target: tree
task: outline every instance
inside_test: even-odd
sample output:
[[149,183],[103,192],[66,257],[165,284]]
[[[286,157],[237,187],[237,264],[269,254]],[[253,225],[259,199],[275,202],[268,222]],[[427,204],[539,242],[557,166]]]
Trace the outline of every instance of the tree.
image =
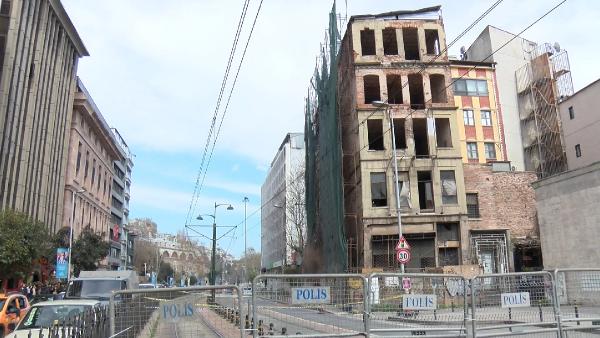
[[163,281],[168,282],[167,278],[170,277],[174,277],[174,271],[172,267],[169,263],[163,262],[160,265],[160,266],[157,279],[160,281]]
[[243,256],[240,260],[240,264],[245,267],[246,271],[246,282],[250,282],[259,274],[261,266],[261,253],[252,248],[248,248],[248,254]]
[[291,170],[291,173],[287,180],[285,203],[286,218],[289,222],[286,222],[286,242],[288,246],[295,255],[295,261],[299,266],[303,260],[306,237],[306,214],[305,191],[305,183],[303,179],[298,179],[305,176],[305,164],[299,164]]
[[135,238],[135,248],[134,252],[133,263],[135,267],[138,272],[144,272],[144,264],[146,264],[146,272],[156,271],[157,258],[158,252],[158,248],[156,244],[152,242],[145,240],[142,238]]
[[142,238],[149,238],[154,237],[157,232],[157,224],[150,218],[138,218],[131,220],[128,224],[130,231],[135,233]]
[[13,275],[19,277],[24,277],[32,271],[32,261],[40,258],[45,254],[50,251],[51,244],[48,238],[47,228],[43,223],[31,219],[25,214],[9,210],[0,212],[0,275],[8,276]]
[[75,276],[77,276],[81,270],[97,270],[99,261],[107,256],[110,248],[108,241],[104,240],[102,235],[96,233],[89,227],[85,227],[77,239],[77,240],[73,242],[73,248],[71,258]]

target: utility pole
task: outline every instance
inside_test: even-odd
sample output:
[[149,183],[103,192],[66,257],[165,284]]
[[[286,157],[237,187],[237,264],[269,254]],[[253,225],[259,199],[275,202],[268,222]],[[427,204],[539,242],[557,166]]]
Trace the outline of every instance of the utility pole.
[[248,197],[244,197],[243,201],[244,203],[244,259],[245,257],[244,264],[244,282],[247,282],[247,265],[248,261],[247,242],[247,227],[246,223],[247,213],[247,202],[249,201]]
[[75,203],[76,195],[79,194],[83,193],[87,190],[83,189],[79,189],[81,190],[73,190],[72,193],[72,214],[70,227],[69,240],[69,248],[68,265],[67,278],[67,282],[71,279],[71,275],[72,255],[72,248],[74,232],[73,229],[74,225],[75,211]]

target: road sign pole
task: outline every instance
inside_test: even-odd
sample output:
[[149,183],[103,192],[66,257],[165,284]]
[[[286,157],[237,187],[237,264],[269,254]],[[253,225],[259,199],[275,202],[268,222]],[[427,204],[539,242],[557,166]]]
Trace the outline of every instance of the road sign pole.
[[[399,239],[402,238],[401,210],[400,195],[398,177],[397,151],[396,146],[395,133],[394,124],[392,118],[391,119],[390,105],[386,105],[386,110],[388,119],[391,126],[391,130],[393,154],[394,170],[395,184],[396,206],[397,218],[399,235]],[[400,268],[400,272],[403,273],[405,272],[405,268],[404,263],[401,263]]]

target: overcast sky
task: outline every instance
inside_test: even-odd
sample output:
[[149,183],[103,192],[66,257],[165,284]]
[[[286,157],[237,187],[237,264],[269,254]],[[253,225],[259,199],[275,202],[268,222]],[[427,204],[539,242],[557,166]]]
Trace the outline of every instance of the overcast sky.
[[[79,74],[109,124],[119,130],[135,154],[131,203],[131,217],[150,217],[158,223],[160,232],[174,232],[183,229],[208,131],[242,5],[243,0],[61,0],[92,56],[80,60]],[[248,245],[260,250],[260,188],[271,160],[286,133],[303,131],[303,102],[320,44],[323,40],[332,0],[265,0],[229,108],[195,213],[212,213],[213,202],[233,204],[235,211],[218,210],[218,224],[239,225],[244,219],[243,196],[249,196]],[[597,35],[600,30],[600,1],[570,0],[522,36],[536,42],[557,42],[569,52],[574,85],[577,90],[600,77],[600,69],[596,63],[600,50]],[[495,1],[397,1],[351,0],[338,2],[338,12],[347,16],[442,5],[448,43]],[[540,0],[506,0],[450,49],[456,55],[460,46],[468,46],[487,24],[517,33],[560,1]],[[243,232],[237,229],[234,237],[226,237],[218,244],[238,256],[243,250]],[[237,56],[241,55],[259,0],[251,0]],[[232,75],[237,67],[236,58]]]

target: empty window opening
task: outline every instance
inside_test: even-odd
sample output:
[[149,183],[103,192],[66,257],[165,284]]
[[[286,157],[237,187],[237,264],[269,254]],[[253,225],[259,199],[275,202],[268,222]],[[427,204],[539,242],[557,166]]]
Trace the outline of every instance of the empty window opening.
[[444,75],[438,74],[430,74],[430,84],[432,100],[433,103],[447,103],[446,86],[445,79]]
[[405,54],[405,60],[420,60],[419,44],[418,39],[418,28],[405,28],[402,30],[403,34],[403,38]]
[[452,147],[452,141],[450,125],[450,120],[446,118],[436,118],[435,121],[436,133],[436,137],[437,147]]
[[398,172],[398,187],[400,198],[400,207],[404,210],[412,208],[411,203],[410,187],[409,172]]
[[360,33],[361,41],[361,48],[362,54],[363,56],[368,55],[376,55],[375,38],[374,30],[371,30],[367,28],[366,29],[361,31]]
[[410,97],[410,103],[412,109],[424,109],[425,107],[423,87],[423,83],[421,74],[409,74],[408,77]]
[[442,198],[442,204],[458,204],[457,195],[457,189],[454,171],[450,170],[441,170],[440,173],[441,182]]
[[467,193],[466,195],[467,209],[467,213],[469,218],[480,218],[479,206],[478,201],[478,194],[476,193]]
[[396,145],[396,149],[406,149],[407,147],[406,141],[405,124],[405,119],[393,119],[394,133],[395,141]]
[[372,207],[383,207],[387,206],[387,195],[386,178],[386,174],[381,172],[374,172],[370,174],[371,182],[371,189]]
[[576,144],[578,145],[575,145],[575,149],[576,157],[578,157],[578,158],[582,156],[581,149],[581,148],[580,144]]
[[388,99],[388,104],[403,104],[402,87],[401,76],[397,75],[388,75],[386,78],[387,83]]
[[438,55],[440,54],[440,46],[439,41],[438,30],[436,29],[425,29],[425,35],[427,54]]
[[496,160],[496,155],[495,144],[493,143],[486,143],[484,144],[485,150],[486,160]]
[[460,241],[459,223],[437,223],[436,227],[437,229],[437,236],[438,242],[442,242],[439,244],[446,244],[443,242],[452,241]]
[[433,187],[431,177],[431,171],[417,171],[418,181],[419,203],[420,210],[433,210],[434,208],[433,191]]
[[427,131],[427,120],[422,118],[414,118],[413,121],[413,131],[415,147],[415,153],[417,157],[425,157],[429,156],[428,134]]
[[385,28],[382,32],[384,52],[385,55],[396,55],[398,54],[398,50],[396,34],[396,29],[394,28]]
[[364,87],[364,92],[365,104],[369,104],[375,101],[381,101],[380,91],[379,76],[375,75],[367,75],[363,77]]
[[383,133],[383,125],[381,119],[368,119],[367,122],[369,148],[369,150],[384,150]]
[[459,265],[459,253],[458,248],[441,248],[440,247],[438,256],[439,258],[439,265],[440,267],[447,266],[454,266]]

